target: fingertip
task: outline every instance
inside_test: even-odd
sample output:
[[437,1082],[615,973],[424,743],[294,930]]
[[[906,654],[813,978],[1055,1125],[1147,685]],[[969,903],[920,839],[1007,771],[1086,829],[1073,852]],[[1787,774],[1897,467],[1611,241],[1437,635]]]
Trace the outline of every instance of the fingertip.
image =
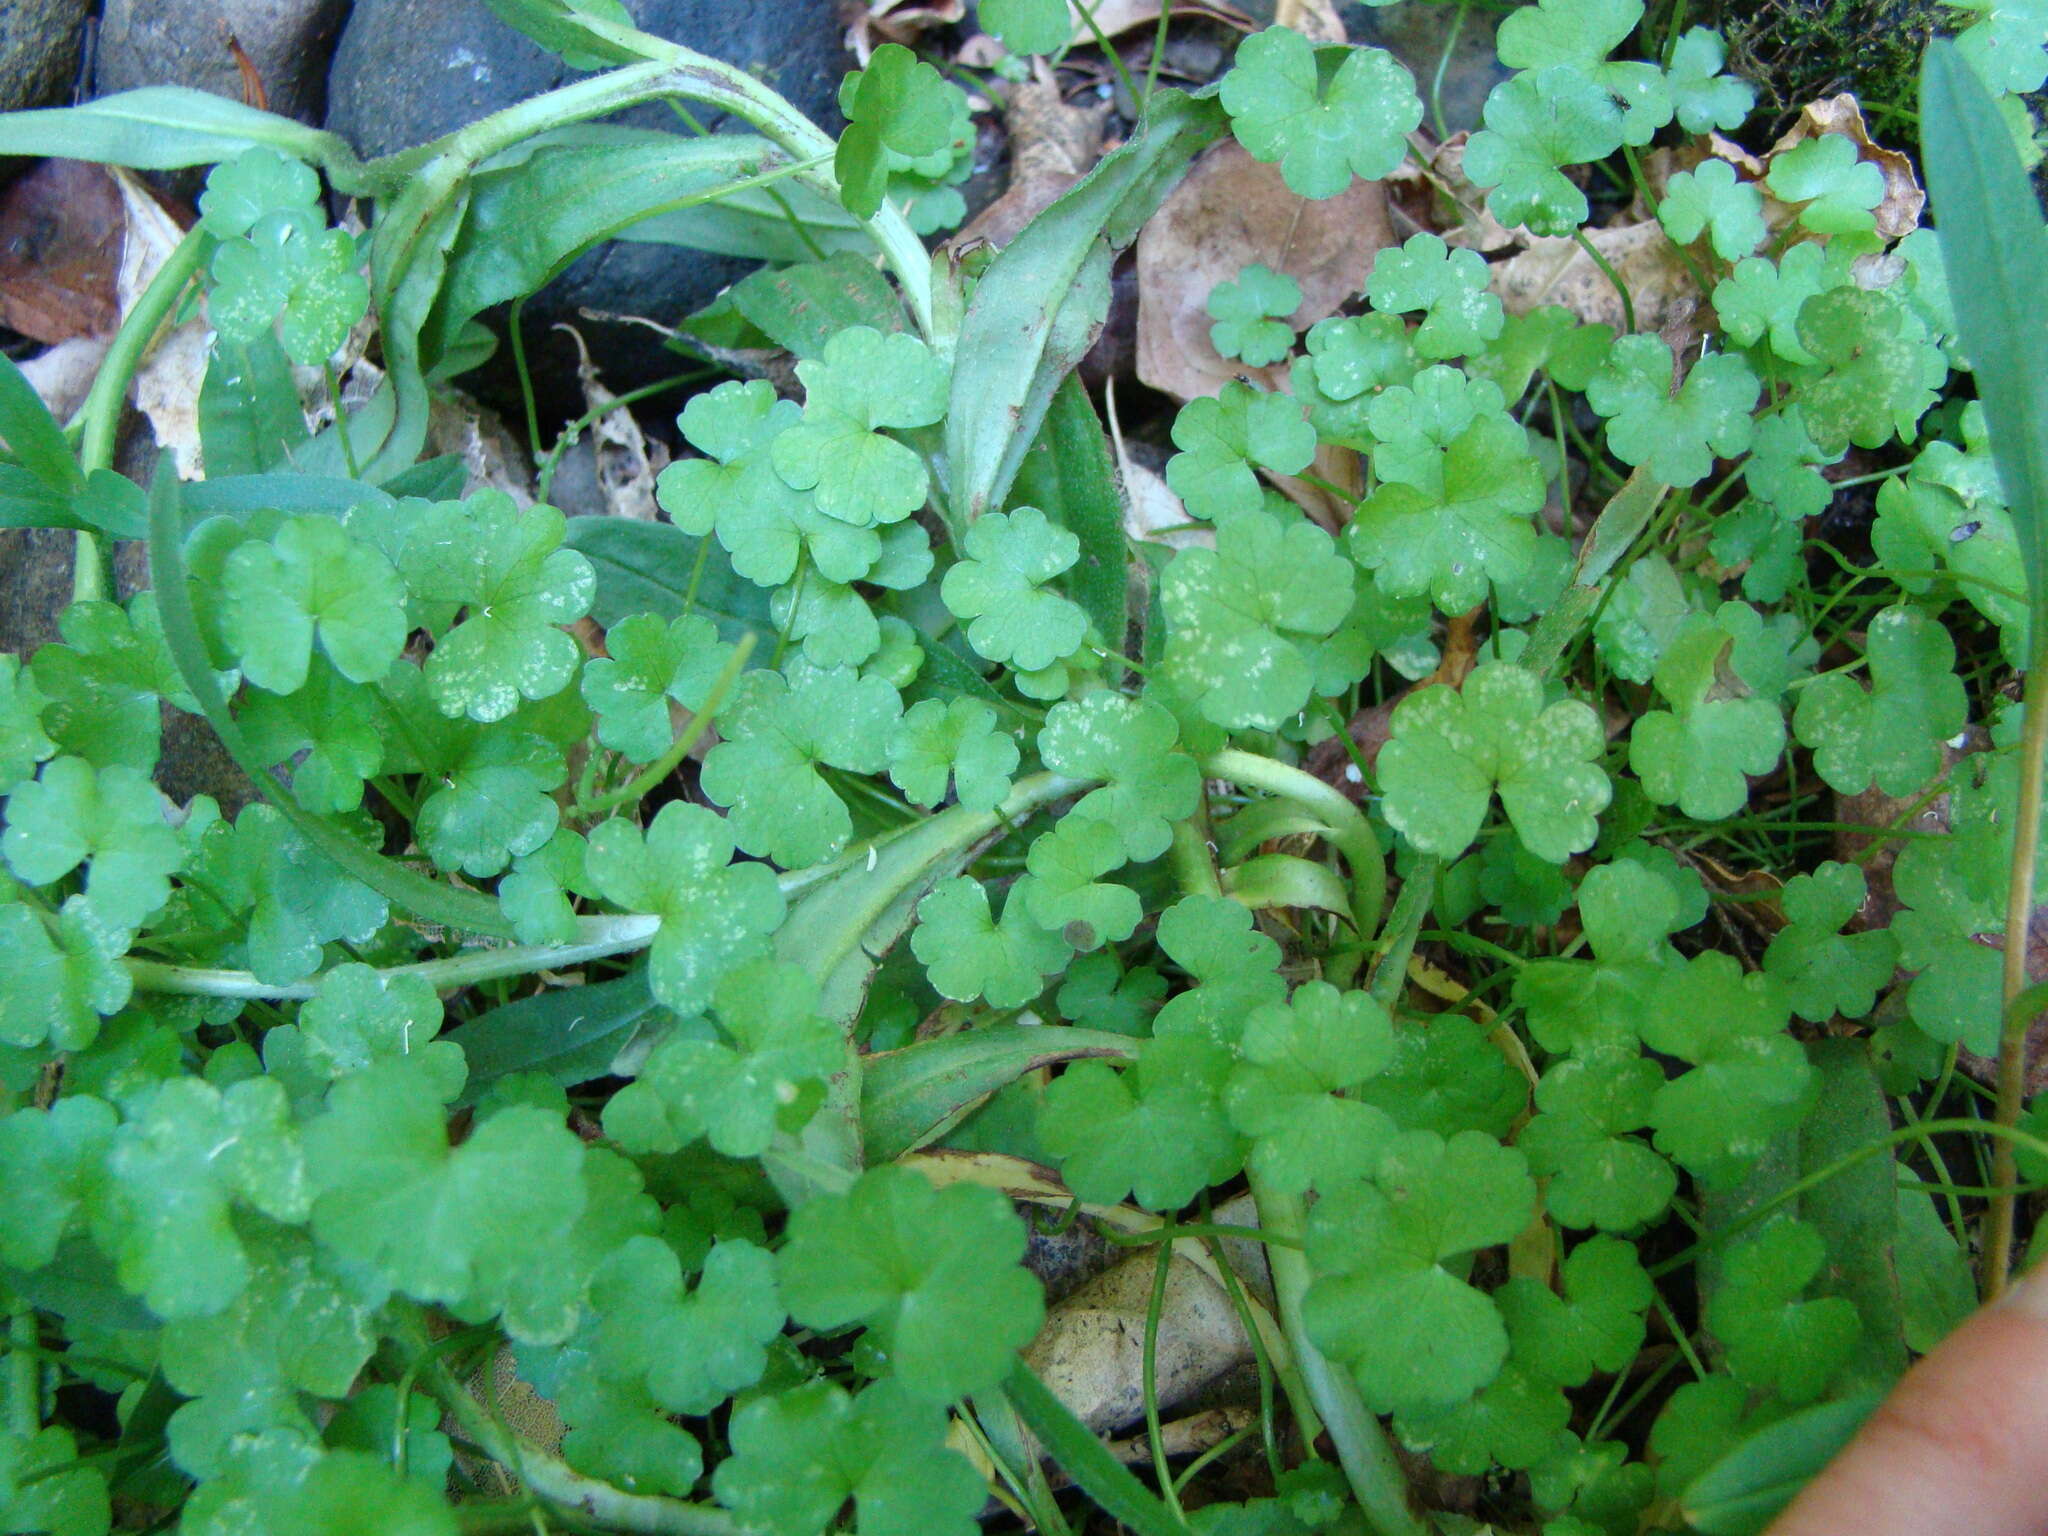
[[2032,1277],[2000,1303],[1978,1312],[1910,1370],[1853,1440],[1772,1525],[1767,1536],[1836,1536],[1851,1530],[1862,1536],[2016,1536],[2048,1529],[2048,1479],[2041,1474],[2048,1447],[2048,1277]]

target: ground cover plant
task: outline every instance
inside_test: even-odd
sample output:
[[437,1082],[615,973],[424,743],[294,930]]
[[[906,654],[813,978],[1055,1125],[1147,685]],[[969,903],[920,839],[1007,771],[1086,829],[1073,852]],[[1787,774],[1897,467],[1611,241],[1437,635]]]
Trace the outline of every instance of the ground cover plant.
[[[1442,144],[1439,94],[1382,51],[1257,29],[1210,87],[1124,81],[1143,109],[1125,142],[1000,246],[925,247],[957,210],[973,135],[961,86],[895,43],[846,81],[836,142],[746,76],[633,29],[607,0],[492,0],[584,77],[419,150],[362,163],[335,137],[214,98],[165,89],[0,120],[0,151],[210,170],[196,220],[133,301],[86,404],[65,424],[0,360],[0,522],[77,530],[75,589],[58,644],[0,661],[1,1531],[919,1533],[995,1528],[1163,1533],[1754,1531],[2029,1246],[2048,1133],[2023,1068],[2040,982],[2005,933],[2032,920],[2043,736],[2028,723],[2043,623],[2048,347],[2025,309],[2048,284],[2048,243],[2025,183],[2048,21],[2020,0],[1972,4],[1930,57],[1921,104],[1937,234],[1907,163],[1839,116],[1757,156],[1734,142],[1753,104],[1712,31],[1624,0],[1543,0],[1506,17],[1482,129]],[[802,239],[698,323],[699,340],[793,357],[789,386],[735,376],[689,398],[655,520],[567,519],[424,455],[434,395],[492,346],[479,319],[621,231],[691,242]],[[1112,269],[1200,153],[1230,137],[1308,207],[1398,175],[1420,210],[1350,300],[1303,330],[1295,277],[1250,263],[1206,297],[1213,348],[1243,373],[1178,408],[1164,474],[1185,526],[1134,532],[1104,418],[1075,371],[1110,309]],[[1142,1252],[1152,1273],[1133,1392],[1143,1425],[1120,1457],[1023,1356],[1047,1315],[1027,1249],[1079,1228]],[[1242,1423],[1176,1450],[1155,1379],[1170,1277],[1189,1267],[1218,1287],[1253,1359]],[[204,477],[113,470],[123,397],[161,330],[197,322],[211,339],[198,413]],[[246,806],[169,802],[153,779],[170,715],[201,717],[257,790]],[[1057,0],[985,0],[980,17],[1020,69],[1092,22]],[[1538,238],[1591,273],[1582,307],[1503,302],[1495,267]],[[589,125],[625,105],[672,99],[727,111],[754,131],[703,139]],[[1700,307],[1653,317],[1642,251],[1685,276]],[[147,546],[149,587],[117,602],[109,570],[122,540]]]

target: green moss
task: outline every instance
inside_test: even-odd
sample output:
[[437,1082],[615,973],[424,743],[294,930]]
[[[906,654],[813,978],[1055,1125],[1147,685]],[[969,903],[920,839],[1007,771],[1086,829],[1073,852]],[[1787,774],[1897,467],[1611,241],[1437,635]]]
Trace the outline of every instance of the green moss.
[[1729,39],[1732,67],[1759,86],[1759,106],[1773,130],[1806,103],[1844,91],[1855,93],[1873,122],[1900,110],[1913,110],[1919,58],[1931,33],[1948,23],[1948,7],[1931,0],[1721,0],[1717,22]]

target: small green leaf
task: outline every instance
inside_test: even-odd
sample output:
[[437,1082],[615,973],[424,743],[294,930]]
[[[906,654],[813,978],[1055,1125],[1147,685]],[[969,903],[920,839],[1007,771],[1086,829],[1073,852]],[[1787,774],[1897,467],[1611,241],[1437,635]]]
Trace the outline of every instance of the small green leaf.
[[1299,285],[1292,276],[1255,263],[1243,268],[1237,281],[1222,281],[1212,288],[1204,306],[1214,323],[1210,329],[1211,344],[1221,356],[1240,360],[1253,367],[1265,367],[1283,360],[1292,348],[1296,332],[1286,320],[1303,302]]
[[1862,1329],[1854,1303],[1841,1296],[1800,1299],[1826,1263],[1826,1248],[1817,1230],[1803,1222],[1780,1217],[1729,1250],[1724,1262],[1724,1279],[1707,1304],[1704,1321],[1726,1349],[1731,1370],[1754,1387],[1773,1391],[1796,1405],[1821,1396],[1854,1347]]
[[1307,39],[1286,26],[1272,26],[1243,40],[1232,68],[1223,80],[1219,95],[1239,141],[1256,160],[1279,164],[1289,189],[1306,198],[1331,198],[1345,191],[1355,175],[1373,181],[1388,175],[1406,155],[1405,136],[1420,124],[1422,108],[1411,74],[1382,48],[1351,48],[1326,84],[1320,79],[1316,52]]
[[421,514],[404,543],[400,566],[414,600],[464,615],[438,638],[424,670],[430,694],[442,712],[486,722],[504,719],[524,700],[545,699],[569,686],[581,656],[580,648],[563,627],[589,612],[595,585],[593,569],[581,553],[561,548],[567,520],[545,505],[519,509],[505,493],[486,489],[459,503],[436,503]]
[[1649,1125],[1654,1094],[1665,1078],[1658,1066],[1627,1047],[1596,1050],[1555,1063],[1546,1070],[1536,1089],[1537,1113],[1516,1138],[1536,1174],[1546,1178],[1545,1207],[1560,1224],[1626,1233],[1653,1220],[1666,1209],[1677,1185],[1670,1163],[1630,1133]]
[[1798,219],[1803,226],[1825,235],[1851,234],[1875,228],[1874,212],[1885,196],[1884,176],[1877,164],[1860,159],[1856,144],[1843,133],[1823,133],[1774,155],[1765,181],[1774,195],[1785,203],[1802,204]]
[[1265,503],[1254,465],[1284,474],[1298,474],[1314,460],[1316,433],[1289,395],[1259,391],[1241,381],[1231,381],[1216,396],[1191,399],[1175,419],[1171,434],[1179,452],[1167,462],[1167,485],[1184,501],[1191,516],[1215,520],[1227,514],[1256,511]]
[[947,1445],[947,1416],[941,1404],[921,1401],[892,1380],[872,1385],[853,1399],[837,1384],[817,1380],[782,1392],[753,1397],[732,1415],[732,1455],[718,1466],[711,1485],[720,1504],[736,1513],[746,1529],[772,1536],[818,1536],[852,1499],[854,1536],[972,1536],[987,1490],[974,1466]]
[[1123,839],[1115,825],[1071,813],[1057,826],[1033,841],[1026,861],[1031,879],[1019,882],[1014,891],[1026,901],[1032,921],[1061,935],[1075,950],[1090,950],[1128,938],[1143,918],[1142,901],[1131,887],[1099,879],[1126,863]]
[[1348,1184],[1326,1193],[1311,1213],[1307,1247],[1317,1275],[1304,1300],[1305,1323],[1318,1346],[1350,1366],[1368,1406],[1379,1412],[1422,1412],[1455,1406],[1491,1382],[1507,1355],[1507,1335],[1494,1301],[1460,1278],[1465,1255],[1512,1239],[1528,1222],[1537,1194],[1521,1154],[1474,1130],[1447,1140],[1425,1130],[1402,1133],[1381,1159],[1372,1181]]
[[1487,207],[1504,225],[1520,225],[1541,236],[1568,236],[1587,220],[1589,210],[1584,193],[1562,170],[1564,166],[1601,160],[1619,148],[1624,139],[1624,111],[1609,91],[1575,67],[1561,65],[1516,74],[1493,89],[1484,104],[1484,127],[1468,144],[1463,170],[1477,186],[1488,187]]
[[671,699],[694,711],[703,708],[715,683],[731,659],[733,647],[720,642],[710,619],[693,614],[666,624],[652,615],[636,615],[608,628],[605,638],[607,656],[586,663],[580,683],[584,698],[598,718],[598,740],[639,763],[659,758],[675,738],[668,706]]
[[1200,1191],[1230,1178],[1242,1164],[1244,1148],[1224,1107],[1223,1096],[1232,1058],[1224,1049],[1198,1038],[1166,1038],[1150,1041],[1136,1064],[1121,1071],[1100,1060],[1072,1064],[1046,1091],[1036,1126],[1041,1145],[1060,1162],[1063,1179],[1076,1195],[1093,1202],[1116,1203],[1128,1197],[1149,1210],[1170,1211],[1189,1203]]
[[865,1171],[845,1193],[813,1198],[792,1213],[777,1264],[782,1294],[792,1318],[802,1326],[833,1330],[861,1322],[874,1334],[895,1381],[913,1398],[941,1404],[992,1387],[1008,1373],[1013,1353],[1036,1333],[1044,1314],[1039,1282],[1019,1264],[1025,1250],[1025,1226],[998,1191],[964,1183],[939,1189],[910,1169],[890,1167]]
[[170,897],[169,879],[185,862],[184,848],[166,820],[162,795],[143,774],[120,764],[97,770],[81,759],[66,757],[47,762],[38,778],[20,785],[6,798],[6,828],[0,835],[0,853],[15,876],[33,887],[51,885],[82,864],[86,866],[85,895],[97,919],[114,928],[135,930]]
[[998,38],[1013,52],[1029,54],[1049,54],[1059,51],[1068,41],[1072,26],[1067,0],[987,0],[978,10],[977,19],[984,30]]
[[851,819],[842,801],[818,773],[825,766],[867,775],[883,770],[901,711],[900,697],[886,681],[842,668],[790,667],[789,678],[766,670],[747,674],[720,715],[720,727],[725,739],[707,755],[699,783],[714,802],[731,806],[730,831],[740,846],[790,868],[821,862],[837,854],[851,834]]
[[1052,579],[1073,566],[1081,550],[1076,535],[1050,522],[1042,511],[1026,505],[1005,513],[991,512],[976,520],[963,539],[964,556],[946,572],[939,591],[948,610],[965,622],[968,642],[986,659],[1028,671],[1042,669],[1073,652],[1087,633],[1088,619],[1080,607],[1054,591],[1043,590]]
[[1606,364],[1590,380],[1585,396],[1596,411],[1609,418],[1607,444],[1625,464],[1646,464],[1659,481],[1679,487],[1695,485],[1710,473],[1715,459],[1734,457],[1749,446],[1753,428],[1750,412],[1758,399],[1759,383],[1745,362],[1730,353],[1705,355],[1692,366],[1674,397],[1670,385],[1673,359],[1670,347],[1659,337],[1635,334],[1617,340]]
[[1380,755],[1379,770],[1389,821],[1420,850],[1446,857],[1461,853],[1476,837],[1495,790],[1524,845],[1538,857],[1557,863],[1591,845],[1612,790],[1598,763],[1605,741],[1591,708],[1574,699],[1544,705],[1542,686],[1533,674],[1508,664],[1492,663],[1479,667],[1460,690],[1440,686],[1422,689],[1404,699],[1393,714],[1392,737]]
[[304,684],[315,638],[339,673],[352,682],[370,682],[383,675],[402,650],[407,629],[403,592],[395,572],[375,547],[354,539],[332,518],[303,517],[287,520],[269,542],[251,540],[235,547],[222,571],[220,621],[248,681],[276,693],[292,693]]
[[[807,394],[801,421],[775,435],[770,451],[774,470],[793,488],[815,492],[818,509],[858,529],[900,521],[926,504],[930,477],[919,455],[881,430],[923,427],[938,422],[946,409],[948,369],[921,340],[902,332],[885,336],[863,325],[838,332],[826,345],[821,357],[796,364]],[[897,45],[883,45],[876,58]]]
[[1968,711],[1963,686],[1953,671],[1956,650],[1947,630],[1937,621],[1900,605],[1880,611],[1868,625],[1865,645],[1872,682],[1868,689],[1840,672],[1821,676],[1801,691],[1792,723],[1801,743],[1815,749],[1815,770],[1839,793],[1855,795],[1875,785],[1886,795],[1906,796],[1931,780],[1941,769],[1943,743],[1964,730]]
[[1476,250],[1450,250],[1439,236],[1426,232],[1412,236],[1402,247],[1379,250],[1368,277],[1366,295],[1374,309],[1391,315],[1423,311],[1424,318],[1412,341],[1418,354],[1425,359],[1449,358],[1480,352],[1486,343],[1501,335],[1505,319],[1500,298],[1489,290],[1487,262]]
[[1291,521],[1260,509],[1220,519],[1215,549],[1187,548],[1176,553],[1163,577],[1161,599],[1170,627],[1164,664],[1177,682],[1195,696],[1204,717],[1224,726],[1272,728],[1307,704],[1315,678],[1307,646],[1333,632],[1352,608],[1352,572],[1325,532],[1302,519]]
[[824,1080],[845,1064],[837,1028],[818,1013],[818,985],[800,968],[764,958],[725,971],[716,985],[713,1006],[727,1041],[677,1030],[654,1049],[634,1082],[610,1098],[603,1113],[606,1130],[628,1153],[674,1153],[701,1136],[725,1157],[758,1158],[781,1132],[798,1132],[822,1102]]
[[1225,1098],[1233,1125],[1254,1143],[1249,1163],[1263,1182],[1288,1195],[1370,1173],[1395,1134],[1394,1122],[1384,1111],[1342,1096],[1380,1072],[1392,1058],[1393,1034],[1387,1010],[1367,992],[1341,992],[1324,982],[1311,982],[1298,989],[1286,1005],[1268,1004],[1254,1011],[1246,1021],[1242,1045],[1244,1060],[1232,1069]]
[[1194,812],[1200,797],[1200,774],[1193,758],[1175,748],[1180,731],[1171,713],[1153,701],[1100,690],[1079,699],[1059,702],[1048,712],[1036,744],[1047,767],[1070,777],[1101,780],[1103,786],[1084,796],[1069,813],[1102,821],[1118,829],[1127,859],[1141,863],[1161,856],[1170,843],[1172,825]]
[[1657,216],[1666,233],[1681,245],[1689,244],[1710,231],[1712,248],[1725,261],[1732,262],[1752,254],[1766,233],[1762,210],[1762,197],[1753,185],[1737,182],[1733,165],[1722,159],[1708,159],[1695,170],[1677,172],[1667,183],[1664,199],[1658,204]]
[[927,968],[932,986],[943,996],[966,1002],[984,996],[993,1007],[1014,1008],[1029,1002],[1043,989],[1045,978],[1063,968],[1072,950],[1057,932],[1048,930],[1029,919],[1028,904],[1014,887],[1006,899],[1000,923],[991,916],[986,889],[970,877],[960,876],[940,883],[917,905],[918,924],[911,936],[912,952]]
[[724,820],[702,806],[672,803],[663,807],[645,833],[624,818],[612,818],[591,831],[586,859],[590,882],[604,898],[626,909],[658,915],[663,920],[650,949],[650,985],[657,999],[683,1015],[706,1007],[721,976],[762,952],[784,914],[784,901],[770,868],[754,862],[733,863],[734,839]]
[[141,1113],[117,1130],[107,1163],[109,1214],[118,1219],[117,1263],[123,1285],[141,1295],[154,1312],[166,1319],[208,1317],[226,1307],[248,1283],[252,1272],[243,1241],[228,1217],[238,1202],[281,1222],[303,1222],[312,1204],[307,1169],[282,1085],[268,1078],[250,1078],[223,1092],[196,1078],[179,1077],[160,1086]]
[[1699,26],[1688,29],[1673,46],[1665,78],[1679,123],[1690,133],[1704,134],[1716,129],[1729,133],[1742,126],[1754,104],[1756,90],[1747,81],[1721,74],[1726,58],[1726,45],[1719,31]]
[[1800,343],[1828,372],[1805,386],[1801,403],[1803,418],[1816,445],[1835,454],[1851,443],[1864,448],[1881,447],[1895,435],[1910,441],[1918,421],[1931,405],[1948,368],[1940,351],[1909,325],[1910,314],[1888,293],[1849,286],[1825,290],[1801,303],[1797,324]]
[[1228,898],[1190,894],[1160,915],[1157,932],[1160,948],[1199,984],[1169,1000],[1154,1022],[1154,1033],[1163,1038],[1184,1036],[1235,1049],[1251,1011],[1284,998],[1287,989],[1277,970],[1281,959],[1278,944],[1256,929],[1251,911]]
[[242,236],[224,241],[214,253],[210,271],[215,282],[208,301],[208,316],[223,335],[244,343],[268,334],[274,325],[287,356],[297,364],[313,366],[325,363],[368,309],[371,289],[359,272],[355,242],[345,230],[323,228],[317,214],[309,209],[266,213]]
[[898,44],[885,43],[875,49],[866,69],[850,76],[841,86],[842,103],[849,125],[839,142],[833,166],[847,210],[862,219],[872,218],[881,208],[891,170],[904,162],[918,160],[950,148],[954,125],[953,100],[960,90],[945,80],[938,70]]
[[202,225],[218,239],[227,240],[246,235],[265,215],[279,211],[317,210],[320,195],[318,179],[310,167],[269,147],[254,147],[213,167],[198,203]]
[[1021,755],[1015,740],[998,729],[995,709],[978,699],[964,697],[951,700],[924,699],[906,711],[891,738],[888,752],[890,777],[914,803],[932,808],[945,798],[949,780],[959,804],[974,810],[993,810],[1007,794]]

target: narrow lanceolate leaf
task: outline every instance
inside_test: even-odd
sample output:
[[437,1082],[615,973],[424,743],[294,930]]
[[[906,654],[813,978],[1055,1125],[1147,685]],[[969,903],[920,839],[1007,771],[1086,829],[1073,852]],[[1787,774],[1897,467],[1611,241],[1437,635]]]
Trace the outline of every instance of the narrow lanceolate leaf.
[[1962,349],[1974,365],[1996,462],[2020,540],[2035,618],[2031,643],[2039,656],[2048,637],[2043,611],[2048,604],[2048,330],[2040,322],[2039,301],[2048,288],[2048,235],[2008,129],[1986,90],[1952,44],[1937,39],[1928,49],[1922,73],[1923,161],[1938,225]]
[[946,453],[953,476],[949,499],[956,522],[965,523],[1001,502],[1047,411],[1055,389],[1092,342],[1107,313],[1109,257],[1127,244],[1180,178],[1193,156],[1223,132],[1224,116],[1216,103],[1162,90],[1152,96],[1143,122],[1129,140],[1023,230],[992,264],[975,293],[959,338],[946,426]]

